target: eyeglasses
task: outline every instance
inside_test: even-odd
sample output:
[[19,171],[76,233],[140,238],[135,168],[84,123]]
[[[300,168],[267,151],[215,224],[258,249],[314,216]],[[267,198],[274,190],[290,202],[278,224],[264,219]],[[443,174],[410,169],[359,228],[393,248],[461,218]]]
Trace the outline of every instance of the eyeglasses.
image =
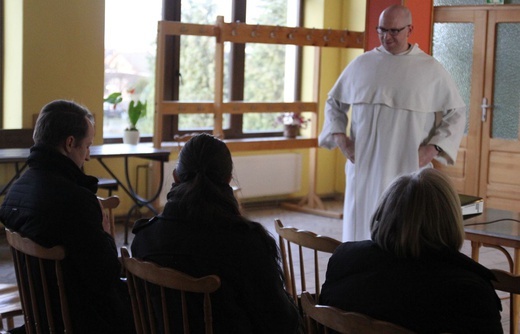
[[379,36],[380,34],[381,36],[387,33],[388,33],[392,36],[396,36],[403,30],[408,27],[410,27],[410,25],[407,25],[399,29],[388,29],[380,27],[376,27],[376,30]]

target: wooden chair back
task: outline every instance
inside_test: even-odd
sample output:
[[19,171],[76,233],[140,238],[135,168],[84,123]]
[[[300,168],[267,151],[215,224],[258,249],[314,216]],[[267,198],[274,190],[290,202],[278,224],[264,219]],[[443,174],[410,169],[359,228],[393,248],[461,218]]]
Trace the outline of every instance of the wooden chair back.
[[[291,227],[284,227],[280,219],[275,219],[275,229],[279,236],[279,244],[281,253],[286,289],[292,296],[297,304],[298,302],[298,295],[307,290],[307,285],[305,264],[313,265],[306,261],[304,247],[313,252],[314,279],[314,285],[316,300],[319,300],[320,286],[321,288],[320,279],[319,252],[329,253],[329,257],[342,242],[326,236],[321,236],[309,231],[301,230]],[[296,279],[295,268],[299,265],[300,289],[296,289]]]
[[510,293],[510,334],[515,332],[514,320],[514,316],[516,312],[516,306],[513,297],[515,295],[520,295],[520,276],[515,275],[510,272],[498,269],[490,269],[495,276],[496,280],[492,281],[492,283],[495,289],[501,291]]
[[324,333],[329,333],[329,329],[344,334],[364,334],[373,333],[396,334],[412,334],[413,332],[407,329],[392,323],[375,319],[363,314],[352,312],[347,312],[334,307],[317,304],[308,292],[303,292],[301,298],[302,308],[307,321],[307,328],[311,328],[310,333],[314,333],[314,328],[316,328],[312,322],[322,325],[322,329]]
[[[65,249],[61,246],[55,246],[51,248],[45,248],[16,232],[6,229],[7,242],[11,248],[17,281],[24,314],[25,328],[28,333],[55,332],[65,331],[67,333],[73,333],[61,264],[65,257]],[[53,301],[59,301],[59,309]]]
[[117,208],[119,206],[120,202],[120,201],[119,197],[114,195],[109,197],[104,198],[102,197],[98,197],[103,207],[103,208],[107,213],[109,217],[110,221],[110,233],[115,239],[115,220],[113,212],[113,209]]
[[[173,309],[168,309],[172,304],[167,295],[173,290],[180,293],[180,305],[183,333],[190,333],[190,328],[187,293],[203,294],[203,305],[205,334],[213,333],[212,318],[212,309],[210,295],[220,288],[220,277],[213,275],[195,278],[171,268],[162,267],[154,263],[143,261],[129,256],[128,250],[122,246],[121,253],[124,268],[126,272],[128,286],[130,294],[136,330],[137,334],[172,333],[175,325],[171,322]],[[157,295],[154,296],[154,290]]]

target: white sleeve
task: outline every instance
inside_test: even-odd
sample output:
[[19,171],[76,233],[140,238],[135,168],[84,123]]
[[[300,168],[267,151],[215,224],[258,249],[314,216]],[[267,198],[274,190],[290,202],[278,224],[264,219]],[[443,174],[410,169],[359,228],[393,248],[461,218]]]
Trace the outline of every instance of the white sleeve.
[[466,107],[451,109],[443,112],[441,121],[434,134],[428,144],[438,145],[443,151],[442,153],[438,155],[435,159],[444,164],[454,165],[456,161],[458,151],[464,132],[466,121]]
[[331,97],[329,97],[326,102],[324,111],[325,117],[324,125],[320,134],[318,138],[318,145],[325,148],[329,149],[333,149],[337,146],[333,138],[332,134],[337,133],[346,133],[346,129],[348,122],[347,112],[348,112],[350,105],[340,102],[336,100]]

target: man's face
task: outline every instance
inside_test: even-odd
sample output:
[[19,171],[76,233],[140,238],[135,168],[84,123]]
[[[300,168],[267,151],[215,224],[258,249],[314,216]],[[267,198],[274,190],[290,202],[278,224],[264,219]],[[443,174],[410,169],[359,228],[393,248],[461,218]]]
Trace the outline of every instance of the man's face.
[[69,153],[68,152],[68,156],[79,168],[83,167],[85,161],[90,161],[90,146],[92,145],[95,132],[93,125],[88,120],[88,129],[86,137],[79,141],[74,140]]
[[408,48],[408,38],[413,28],[409,21],[397,12],[384,13],[380,18],[379,23],[380,31],[386,31],[383,33],[378,33],[381,44],[387,51],[393,54],[398,54],[407,50]]

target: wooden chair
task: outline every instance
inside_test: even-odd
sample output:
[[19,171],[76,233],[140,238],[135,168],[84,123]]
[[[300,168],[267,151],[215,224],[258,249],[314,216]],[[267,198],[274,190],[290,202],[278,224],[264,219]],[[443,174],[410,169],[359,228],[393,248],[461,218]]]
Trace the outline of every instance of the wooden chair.
[[[319,300],[320,286],[319,252],[323,252],[332,254],[341,243],[340,241],[329,237],[318,235],[312,232],[298,229],[291,227],[284,227],[281,221],[277,219],[275,221],[275,229],[279,236],[279,244],[281,253],[285,282],[287,290],[292,296],[297,304],[298,302],[298,296],[302,291],[307,291],[304,249],[312,250],[313,254],[314,272],[314,283],[316,300]],[[296,263],[299,263],[300,279],[300,289],[297,290],[296,286],[295,271]],[[294,255],[293,248],[298,250],[297,255]],[[296,247],[291,247],[293,243]]]
[[312,322],[322,325],[324,333],[329,333],[329,329],[340,333],[347,334],[369,334],[373,333],[392,334],[412,334],[413,332],[400,326],[387,322],[375,319],[363,314],[352,312],[347,312],[334,307],[316,304],[312,296],[307,292],[303,292],[301,300],[303,311],[307,321],[307,328],[311,328],[310,333],[314,333],[315,326],[313,326]]
[[17,316],[23,315],[19,292],[16,284],[0,284],[0,334],[4,327],[3,320],[6,319],[6,329],[10,329],[14,328],[14,317]]
[[515,275],[510,272],[498,269],[490,269],[495,276],[496,280],[491,282],[496,290],[507,292],[510,294],[510,333],[515,333],[515,317],[516,307],[513,296],[520,294],[520,276]]
[[106,198],[98,197],[98,198],[103,206],[103,207],[107,212],[109,216],[111,225],[110,228],[110,233],[115,239],[115,219],[113,213],[113,209],[117,208],[120,204],[120,200],[118,196],[111,196]]
[[[22,237],[19,233],[6,229],[7,241],[11,249],[24,315],[25,326],[28,333],[53,332],[65,331],[67,333],[72,333],[72,325],[69,315],[69,310],[62,271],[61,264],[65,256],[64,248],[60,246],[55,246],[51,248],[46,248],[39,245],[27,238]],[[55,303],[51,303],[51,300],[59,300],[60,307],[56,308]]]
[[[171,268],[165,268],[153,263],[130,257],[127,249],[122,246],[121,251],[123,265],[126,272],[128,286],[131,298],[136,330],[138,334],[159,333],[172,333],[175,326],[170,320],[174,310],[167,308],[173,304],[168,304],[170,292],[174,289],[180,296],[179,318],[182,318],[183,333],[190,333],[190,324],[188,318],[188,307],[185,293],[191,293],[203,294],[204,325],[206,334],[213,333],[212,324],[212,311],[210,295],[220,287],[220,277],[212,275],[199,278],[195,278]],[[153,299],[160,295],[160,302]],[[162,325],[162,329],[156,328]]]

